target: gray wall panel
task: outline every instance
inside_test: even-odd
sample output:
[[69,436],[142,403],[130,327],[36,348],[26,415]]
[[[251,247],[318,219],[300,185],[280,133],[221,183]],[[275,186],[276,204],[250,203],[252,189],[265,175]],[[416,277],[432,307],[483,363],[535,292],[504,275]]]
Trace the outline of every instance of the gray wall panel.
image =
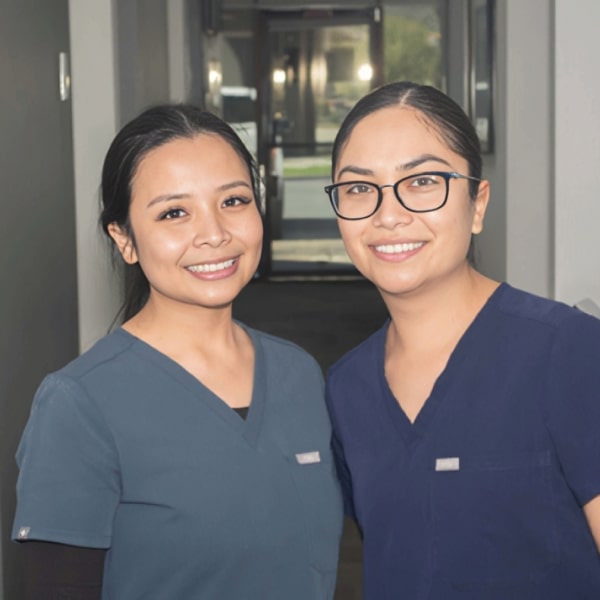
[[3,598],[14,600],[20,598],[21,574],[18,547],[9,541],[14,508],[16,469],[14,455],[35,389],[46,372],[58,368],[77,354],[76,262],[70,101],[60,102],[58,95],[58,53],[69,49],[68,11],[67,0],[56,0],[50,3],[33,0],[0,0],[0,9],[0,203],[2,208],[0,222],[0,278],[1,282],[0,307],[0,517],[3,587]]

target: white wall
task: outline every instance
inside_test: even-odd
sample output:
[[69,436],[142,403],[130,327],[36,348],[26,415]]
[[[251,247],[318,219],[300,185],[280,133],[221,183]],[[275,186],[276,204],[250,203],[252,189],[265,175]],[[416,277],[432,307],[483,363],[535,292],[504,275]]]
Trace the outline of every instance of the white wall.
[[554,0],[555,10],[554,26],[555,50],[554,94],[555,98],[555,142],[554,149],[555,223],[556,263],[554,292],[557,298],[573,303],[585,297],[591,297],[600,304],[600,177],[600,43],[600,2],[596,0]]
[[496,138],[494,154],[484,156],[484,174],[491,182],[491,199],[484,231],[478,244],[481,267],[486,274],[498,279],[505,279],[513,285],[544,296],[552,295],[553,287],[554,255],[552,234],[553,212],[553,191],[551,186],[552,128],[552,110],[551,3],[547,0],[497,0],[496,73],[494,104]]
[[497,134],[496,153],[485,157],[484,173],[492,181],[492,198],[484,233],[478,243],[482,270],[493,277],[501,278],[518,287],[572,304],[588,296],[600,303],[600,255],[597,230],[600,219],[600,83],[596,75],[600,70],[600,37],[596,28],[600,20],[600,3],[595,0],[497,0],[497,74],[495,99]]
[[119,308],[118,280],[111,263],[108,247],[98,226],[100,176],[104,155],[117,129],[113,6],[111,0],[95,0],[91,2],[69,0],[72,85],[72,97],[77,242],[77,258],[80,350],[85,350],[95,341],[106,333]]
[[507,280],[514,285],[545,296],[552,294],[552,275],[554,267],[551,233],[553,217],[553,191],[550,184],[551,170],[552,115],[551,56],[551,3],[547,0],[508,0],[506,15],[506,85],[504,91],[506,98],[506,155],[506,176]]

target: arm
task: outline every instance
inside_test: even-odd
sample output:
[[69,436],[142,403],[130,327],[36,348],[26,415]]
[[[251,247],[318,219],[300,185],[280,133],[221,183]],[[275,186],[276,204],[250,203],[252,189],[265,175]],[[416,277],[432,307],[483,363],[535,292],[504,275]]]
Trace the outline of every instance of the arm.
[[600,553],[600,495],[594,498],[584,505],[583,509],[589,525],[591,532]]
[[88,548],[38,541],[30,541],[22,544],[22,550],[24,555],[26,590],[24,600],[34,600],[42,598],[49,600],[57,600],[68,597],[73,600],[100,600],[102,592],[102,583],[105,553],[105,549]]
[[600,422],[600,371],[597,366],[600,353],[600,320],[575,311],[570,319],[561,324],[553,344],[548,367],[548,386],[544,396],[549,405],[548,425],[556,450],[562,473],[576,500],[583,509],[590,531],[598,548],[600,549],[600,475],[598,468],[600,457],[600,438],[597,433]]

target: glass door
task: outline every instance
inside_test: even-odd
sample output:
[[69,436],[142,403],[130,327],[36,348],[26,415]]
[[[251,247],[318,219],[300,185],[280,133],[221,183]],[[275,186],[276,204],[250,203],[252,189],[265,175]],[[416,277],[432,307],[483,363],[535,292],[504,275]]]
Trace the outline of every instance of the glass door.
[[262,272],[269,275],[318,275],[355,273],[341,242],[336,222],[323,188],[330,180],[330,160],[332,143],[342,120],[354,103],[381,80],[376,40],[379,21],[377,12],[372,9],[366,11],[293,11],[282,13],[262,13],[261,18],[264,43],[262,53],[258,57],[260,108],[258,157],[264,171],[266,234]]

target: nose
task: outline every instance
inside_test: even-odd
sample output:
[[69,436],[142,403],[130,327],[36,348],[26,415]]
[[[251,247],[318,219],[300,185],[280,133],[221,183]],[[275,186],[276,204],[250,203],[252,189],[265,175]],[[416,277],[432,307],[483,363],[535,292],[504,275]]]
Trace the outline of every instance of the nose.
[[193,242],[194,246],[199,247],[203,245],[207,245],[211,247],[217,247],[231,240],[231,234],[228,229],[224,218],[218,211],[210,210],[206,210],[198,214],[193,223],[194,229],[194,235]]
[[380,206],[374,216],[374,223],[379,226],[391,229],[399,225],[403,226],[412,222],[413,218],[413,213],[404,207],[397,198],[393,188],[393,184],[381,185],[382,197],[382,201]]

